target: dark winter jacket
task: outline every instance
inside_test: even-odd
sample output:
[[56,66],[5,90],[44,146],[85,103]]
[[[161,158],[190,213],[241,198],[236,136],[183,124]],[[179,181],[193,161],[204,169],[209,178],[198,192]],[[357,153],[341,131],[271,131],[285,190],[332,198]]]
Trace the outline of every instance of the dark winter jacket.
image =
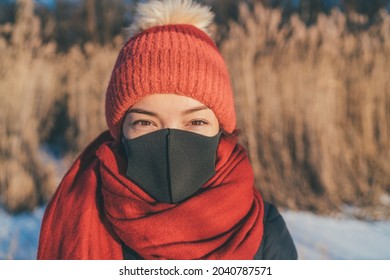
[[[296,249],[290,234],[282,217],[275,206],[266,202],[264,204],[264,232],[261,244],[254,258],[256,260],[295,260],[298,258]],[[123,255],[125,260],[140,260],[142,258],[129,248],[123,244]]]
[[296,249],[290,234],[282,217],[275,206],[266,202],[264,204],[265,211],[264,220],[264,233],[262,241],[259,249],[254,258],[256,260],[295,260],[298,258]]

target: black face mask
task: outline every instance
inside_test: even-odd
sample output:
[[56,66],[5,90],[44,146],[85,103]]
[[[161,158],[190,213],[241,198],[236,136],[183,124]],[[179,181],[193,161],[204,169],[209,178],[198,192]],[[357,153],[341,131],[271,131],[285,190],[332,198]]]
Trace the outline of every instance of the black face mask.
[[128,161],[126,176],[156,200],[161,202],[176,203],[190,197],[202,187],[215,173],[216,154],[221,132],[215,136],[209,137],[194,133],[176,129],[163,129],[155,132],[149,133],[131,140],[122,137],[126,152]]

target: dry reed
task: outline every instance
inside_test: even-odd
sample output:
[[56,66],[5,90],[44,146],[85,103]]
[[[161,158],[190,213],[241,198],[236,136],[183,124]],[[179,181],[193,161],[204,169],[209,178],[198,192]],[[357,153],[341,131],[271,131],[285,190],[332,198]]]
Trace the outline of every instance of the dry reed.
[[248,145],[249,153],[254,166],[258,185],[266,198],[286,207],[298,209],[309,209],[328,213],[339,210],[345,204],[366,207],[374,205],[383,208],[382,214],[389,217],[388,205],[381,205],[380,197],[390,192],[390,84],[388,70],[390,66],[390,16],[382,11],[382,22],[366,31],[354,35],[346,29],[346,17],[336,9],[330,16],[320,15],[316,25],[307,28],[296,15],[291,18],[290,25],[280,28],[281,14],[279,10],[269,10],[258,4],[252,13],[243,4],[240,9],[240,22],[232,25],[229,37],[223,44],[222,49],[230,67],[239,115],[239,123],[245,132],[243,141]]
[[65,54],[57,53],[55,43],[43,44],[41,40],[41,28],[39,19],[33,14],[33,2],[29,0],[20,0],[16,23],[0,26],[0,118],[1,122],[0,157],[0,202],[13,212],[32,209],[38,204],[45,202],[52,196],[57,184],[55,167],[52,162],[48,162],[46,157],[42,157],[41,146],[49,140],[63,146],[58,149],[65,151],[64,160],[69,164],[76,154],[105,127],[103,105],[106,82],[117,53],[118,46],[96,47],[90,44],[82,47],[76,46]]

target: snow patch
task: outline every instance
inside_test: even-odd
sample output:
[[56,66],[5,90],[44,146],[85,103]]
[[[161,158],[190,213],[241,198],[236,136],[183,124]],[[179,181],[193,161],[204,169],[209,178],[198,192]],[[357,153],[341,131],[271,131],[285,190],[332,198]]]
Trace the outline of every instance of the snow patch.
[[390,221],[365,221],[347,218],[334,218],[319,216],[311,213],[287,211],[281,212],[296,245],[300,259],[322,259],[345,260],[372,259],[390,259]]
[[[338,218],[325,217],[306,212],[281,211],[283,217],[286,223],[296,245],[300,259],[335,259],[339,260],[348,259],[352,260],[361,259],[390,259],[390,221],[364,221],[346,217]],[[11,215],[0,207],[0,259],[36,259],[36,255],[38,244],[41,223],[45,207],[40,207],[31,213],[27,213],[16,215]]]
[[11,215],[4,209],[0,207],[0,219],[1,223],[0,228],[0,260],[13,259],[19,260],[36,259],[36,255],[41,223],[44,211],[44,207],[39,207],[31,213],[26,213],[15,215]]

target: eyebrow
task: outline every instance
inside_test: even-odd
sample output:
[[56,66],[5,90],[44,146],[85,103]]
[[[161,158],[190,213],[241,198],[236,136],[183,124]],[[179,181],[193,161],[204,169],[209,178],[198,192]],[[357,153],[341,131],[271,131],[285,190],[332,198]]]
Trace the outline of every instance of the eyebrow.
[[[158,114],[153,112],[138,108],[133,108],[129,110],[128,109],[127,113],[136,113],[148,115],[155,117],[159,116],[158,115]],[[183,115],[187,115],[198,111],[209,109],[209,107],[205,106],[199,106],[187,110],[182,113]]]
[[127,113],[136,113],[148,115],[156,117],[157,116],[159,116],[156,113],[152,112],[137,108],[134,108],[129,110],[128,109]]
[[200,106],[189,109],[183,112],[183,115],[187,115],[198,111],[209,109],[210,108],[204,105],[202,106]]

